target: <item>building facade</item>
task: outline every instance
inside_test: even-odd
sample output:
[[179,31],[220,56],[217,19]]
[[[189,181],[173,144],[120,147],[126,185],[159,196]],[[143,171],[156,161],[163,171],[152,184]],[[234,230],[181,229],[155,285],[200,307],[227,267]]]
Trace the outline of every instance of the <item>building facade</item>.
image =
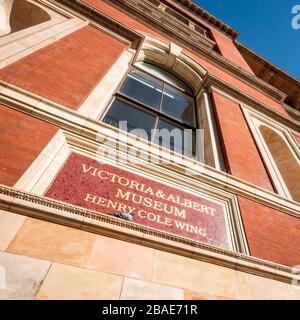
[[81,0],[1,0],[0,5],[0,121],[2,130],[0,145],[0,299],[300,299],[300,294],[300,203],[300,89],[299,82],[237,41],[237,32],[189,0]]

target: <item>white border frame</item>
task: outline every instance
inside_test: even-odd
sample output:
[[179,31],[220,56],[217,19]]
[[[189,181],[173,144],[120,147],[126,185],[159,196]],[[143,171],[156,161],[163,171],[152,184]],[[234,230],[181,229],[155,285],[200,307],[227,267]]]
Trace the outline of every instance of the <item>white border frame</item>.
[[265,126],[269,128],[280,136],[286,144],[290,150],[295,159],[300,167],[300,155],[299,148],[296,143],[291,133],[286,129],[281,126],[275,122],[259,114],[255,113],[251,111],[246,107],[242,105],[241,107],[253,137],[257,145],[267,169],[270,176],[279,195],[285,197],[290,200],[295,201],[292,197],[280,172],[259,129],[260,126]]

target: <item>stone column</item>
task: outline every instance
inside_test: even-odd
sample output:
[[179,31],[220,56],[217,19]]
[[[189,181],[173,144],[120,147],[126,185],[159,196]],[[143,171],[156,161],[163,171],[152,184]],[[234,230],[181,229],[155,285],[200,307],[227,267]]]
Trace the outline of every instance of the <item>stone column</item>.
[[0,36],[3,36],[9,34],[11,30],[10,25],[10,16],[12,7],[14,0],[0,0]]

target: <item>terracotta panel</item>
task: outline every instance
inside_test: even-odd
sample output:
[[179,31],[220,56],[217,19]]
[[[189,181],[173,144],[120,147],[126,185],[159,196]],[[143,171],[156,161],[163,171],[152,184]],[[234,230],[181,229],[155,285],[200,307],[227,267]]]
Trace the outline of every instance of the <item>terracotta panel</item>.
[[92,27],[87,26],[59,40],[4,68],[0,72],[0,79],[10,83],[55,102],[75,110],[79,107],[95,87],[126,48],[126,45],[104,33]]
[[0,104],[0,125],[1,129],[0,142],[0,183],[13,186],[45,147],[55,134],[57,131],[57,127],[22,113],[14,110]]

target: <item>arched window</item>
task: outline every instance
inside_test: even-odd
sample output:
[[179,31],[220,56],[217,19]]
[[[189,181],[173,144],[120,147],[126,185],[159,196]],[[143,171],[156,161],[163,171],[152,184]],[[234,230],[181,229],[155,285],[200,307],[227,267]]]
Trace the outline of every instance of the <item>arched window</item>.
[[192,157],[196,154],[195,146],[196,144],[196,132],[197,124],[194,98],[192,90],[182,81],[170,73],[149,63],[140,62],[131,70],[115,96],[112,104],[102,119],[104,122],[116,127],[120,127],[120,121],[127,121],[127,130],[136,134],[140,135],[138,129],[143,129],[145,133],[143,137],[153,142],[163,146],[181,154]]
[[277,168],[275,168],[278,173],[281,177],[282,186],[283,192],[286,188],[290,195],[295,201],[300,202],[300,162],[292,152],[290,148],[284,139],[277,133],[273,130],[266,126],[261,125],[259,129],[262,135],[274,162]]

